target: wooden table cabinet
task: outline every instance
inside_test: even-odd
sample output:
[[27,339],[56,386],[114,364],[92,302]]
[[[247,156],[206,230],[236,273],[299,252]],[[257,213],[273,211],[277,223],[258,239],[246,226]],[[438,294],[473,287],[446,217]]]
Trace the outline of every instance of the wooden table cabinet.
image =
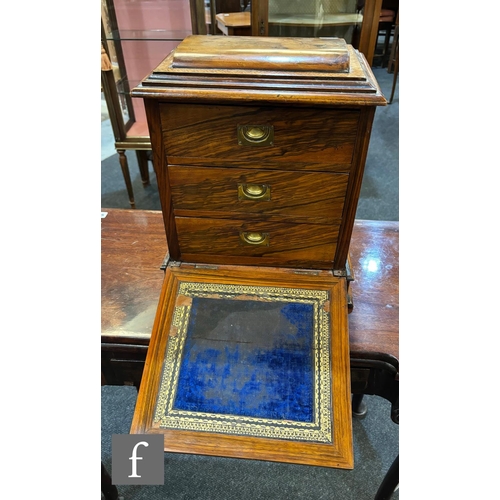
[[144,99],[167,239],[169,256],[131,432],[164,434],[165,450],[348,468],[353,468],[350,392],[347,286],[349,248],[375,107],[387,104],[364,57],[341,39],[329,39],[192,36],[185,39],[131,94]]

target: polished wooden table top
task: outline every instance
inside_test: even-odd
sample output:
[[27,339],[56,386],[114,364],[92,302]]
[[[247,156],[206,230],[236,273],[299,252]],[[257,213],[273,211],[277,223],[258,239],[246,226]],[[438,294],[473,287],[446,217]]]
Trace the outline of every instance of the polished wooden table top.
[[349,317],[350,341],[351,356],[365,357],[366,355],[387,361],[397,368],[399,357],[399,222],[356,220],[352,234],[350,249],[351,262],[355,279],[350,285],[355,307]]
[[[147,344],[152,329],[164,274],[161,266],[168,252],[162,215],[161,211],[110,209],[102,208],[108,214],[101,220],[102,228],[101,251],[101,316],[103,341],[115,342],[119,339],[130,339],[131,343]],[[356,220],[353,231],[350,252],[354,281],[349,285],[355,308],[349,316],[350,347],[351,358],[382,360],[388,362],[398,370],[399,343],[399,222]]]

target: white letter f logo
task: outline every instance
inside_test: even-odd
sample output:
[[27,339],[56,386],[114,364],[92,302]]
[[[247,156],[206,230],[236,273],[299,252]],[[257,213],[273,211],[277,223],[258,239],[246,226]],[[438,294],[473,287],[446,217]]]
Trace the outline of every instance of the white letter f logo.
[[138,446],[143,445],[146,447],[150,446],[147,442],[143,441],[141,441],[134,446],[132,456],[128,459],[132,460],[132,474],[127,477],[141,478],[140,477],[142,476],[137,475],[137,460],[142,460],[142,457],[139,457],[136,455]]

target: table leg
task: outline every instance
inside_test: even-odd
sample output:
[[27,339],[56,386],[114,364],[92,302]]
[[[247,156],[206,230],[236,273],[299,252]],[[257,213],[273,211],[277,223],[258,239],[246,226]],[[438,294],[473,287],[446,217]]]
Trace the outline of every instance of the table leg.
[[375,500],[389,500],[398,487],[399,485],[399,454],[392,464],[382,482],[375,496]]
[[363,394],[353,394],[352,399],[352,410],[353,416],[357,417],[358,418],[363,418],[366,416],[367,412],[367,406],[365,402],[363,400]]
[[103,463],[101,461],[101,491],[104,496],[106,500],[118,500],[118,491],[115,485],[113,485],[111,481],[112,481],[110,476]]
[[149,177],[148,156],[148,151],[142,150],[136,150],[136,154],[139,168],[142,182],[144,186],[149,185],[150,181]]
[[130,204],[132,208],[135,208],[135,204],[132,185],[127,159],[125,154],[125,150],[120,149],[116,151],[119,155],[119,160],[126,186]]
[[394,70],[393,83],[391,91],[390,99],[388,100],[390,105],[393,101],[394,96],[398,77],[399,69],[399,48],[397,48],[396,57],[396,58],[394,62]]

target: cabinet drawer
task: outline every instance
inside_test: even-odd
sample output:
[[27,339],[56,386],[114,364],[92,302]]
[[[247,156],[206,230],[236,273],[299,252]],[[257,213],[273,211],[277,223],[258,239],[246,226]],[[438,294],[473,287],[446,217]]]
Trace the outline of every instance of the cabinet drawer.
[[178,166],[169,166],[168,170],[175,216],[226,217],[256,217],[271,219],[290,219],[294,221],[321,224],[340,223],[349,176],[345,174],[297,172],[249,169],[213,168]]
[[[321,170],[335,172],[348,172],[351,166],[359,121],[359,110],[274,107],[262,107],[194,104],[162,104],[160,108],[161,120],[168,164],[235,166],[244,166],[252,168],[284,168],[290,170]],[[261,139],[260,132],[265,136],[272,133],[272,139]]]
[[283,265],[293,267],[328,268],[332,264],[336,248],[339,225],[329,225],[297,224],[255,221],[177,217],[175,219],[182,261],[198,261],[197,256],[203,255],[203,262],[225,264],[238,263],[260,265]]

